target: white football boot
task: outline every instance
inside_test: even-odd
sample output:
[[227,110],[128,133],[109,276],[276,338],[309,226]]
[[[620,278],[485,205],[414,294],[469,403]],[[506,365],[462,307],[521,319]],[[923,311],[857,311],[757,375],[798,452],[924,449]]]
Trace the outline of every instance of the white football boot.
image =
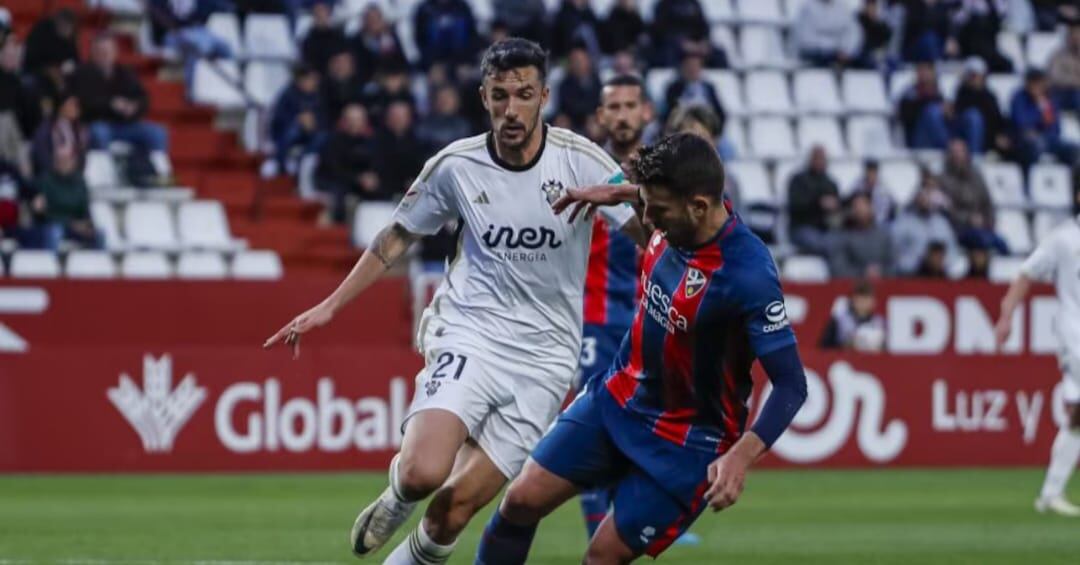
[[1080,507],[1071,503],[1062,496],[1048,498],[1044,497],[1037,498],[1035,502],[1035,509],[1040,513],[1054,513],[1063,516],[1072,517],[1076,517],[1080,516]]
[[[392,486],[388,486],[379,497],[358,515],[351,530],[350,539],[353,554],[360,558],[370,556],[390,540],[396,531],[406,522],[417,505],[417,502],[401,502],[395,495]],[[394,485],[398,456],[395,456],[390,465],[390,481]]]

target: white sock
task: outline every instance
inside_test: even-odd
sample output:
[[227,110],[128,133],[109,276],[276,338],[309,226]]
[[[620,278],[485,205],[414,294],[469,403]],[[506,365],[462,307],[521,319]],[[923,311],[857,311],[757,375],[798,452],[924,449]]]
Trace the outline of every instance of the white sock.
[[448,561],[453,551],[456,541],[448,545],[441,545],[430,539],[423,526],[423,519],[417,527],[406,539],[402,541],[386,559],[383,565],[442,565]]
[[1050,462],[1040,496],[1045,499],[1058,497],[1063,495],[1065,487],[1075,468],[1080,457],[1080,431],[1072,430],[1067,427],[1061,427],[1052,446]]

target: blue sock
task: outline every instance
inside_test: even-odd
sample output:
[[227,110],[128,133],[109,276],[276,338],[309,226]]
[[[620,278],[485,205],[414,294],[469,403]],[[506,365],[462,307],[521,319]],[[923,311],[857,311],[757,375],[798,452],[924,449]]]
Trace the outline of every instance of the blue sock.
[[475,565],[509,565],[524,564],[537,528],[537,524],[525,525],[518,525],[508,522],[497,509],[486,527],[477,551]]
[[602,488],[582,492],[580,496],[580,501],[589,539],[593,537],[600,524],[606,516],[610,507],[610,493],[608,489]]

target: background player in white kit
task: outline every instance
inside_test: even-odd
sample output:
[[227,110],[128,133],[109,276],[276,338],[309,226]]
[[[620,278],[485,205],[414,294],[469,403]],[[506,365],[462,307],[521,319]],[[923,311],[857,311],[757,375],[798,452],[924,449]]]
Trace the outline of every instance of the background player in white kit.
[[1064,492],[1067,483],[1080,458],[1080,216],[1067,221],[1049,234],[1024,263],[1018,276],[1012,283],[1002,303],[1001,316],[996,325],[995,332],[999,346],[1007,340],[1011,331],[1013,314],[1026,295],[1033,281],[1053,283],[1060,303],[1055,322],[1059,345],[1059,361],[1063,377],[1063,393],[1068,415],[1068,422],[1060,428],[1053,444],[1050,462],[1043,487],[1034,505],[1039,512],[1053,512],[1068,516],[1080,516],[1080,508],[1065,499]]
[[[587,218],[571,223],[553,212],[550,205],[570,187],[603,184],[622,171],[597,145],[569,131],[542,125],[541,111],[548,98],[545,52],[536,44],[519,38],[493,44],[483,56],[481,96],[493,123],[491,133],[456,141],[430,159],[398,207],[391,226],[383,230],[343,283],[329,297],[282,328],[266,345],[281,341],[298,348],[300,335],[329,321],[334,313],[380,276],[420,235],[434,233],[451,220],[459,221],[459,245],[445,279],[423,317],[417,338],[427,366],[417,375],[415,398],[406,419],[402,448],[390,465],[390,486],[358,516],[350,536],[354,553],[362,557],[377,551],[407,519],[417,502],[435,493],[419,527],[388,556],[386,563],[440,564],[449,558],[456,539],[473,515],[496,496],[507,480],[515,476],[556,415],[575,377],[581,342],[583,288],[593,222]],[[645,235],[631,207],[604,208],[608,223],[626,228],[641,243]]]

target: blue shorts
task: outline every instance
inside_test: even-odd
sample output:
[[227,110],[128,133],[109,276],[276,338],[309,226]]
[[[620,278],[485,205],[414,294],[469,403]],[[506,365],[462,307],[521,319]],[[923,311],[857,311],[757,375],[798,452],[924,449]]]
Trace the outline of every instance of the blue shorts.
[[704,492],[708,489],[707,467],[718,455],[687,449],[654,435],[641,422],[621,421],[618,412],[623,412],[604,386],[590,386],[566,410],[532,453],[532,459],[544,469],[573,483],[583,490],[607,488],[612,491],[613,510],[616,529],[621,539],[636,553],[656,557],[684,533],[705,508]]
[[602,378],[609,372],[615,358],[618,354],[623,340],[629,329],[625,327],[595,324],[585,324],[583,328],[582,347],[580,358],[581,377],[579,381],[579,390],[592,380]]

